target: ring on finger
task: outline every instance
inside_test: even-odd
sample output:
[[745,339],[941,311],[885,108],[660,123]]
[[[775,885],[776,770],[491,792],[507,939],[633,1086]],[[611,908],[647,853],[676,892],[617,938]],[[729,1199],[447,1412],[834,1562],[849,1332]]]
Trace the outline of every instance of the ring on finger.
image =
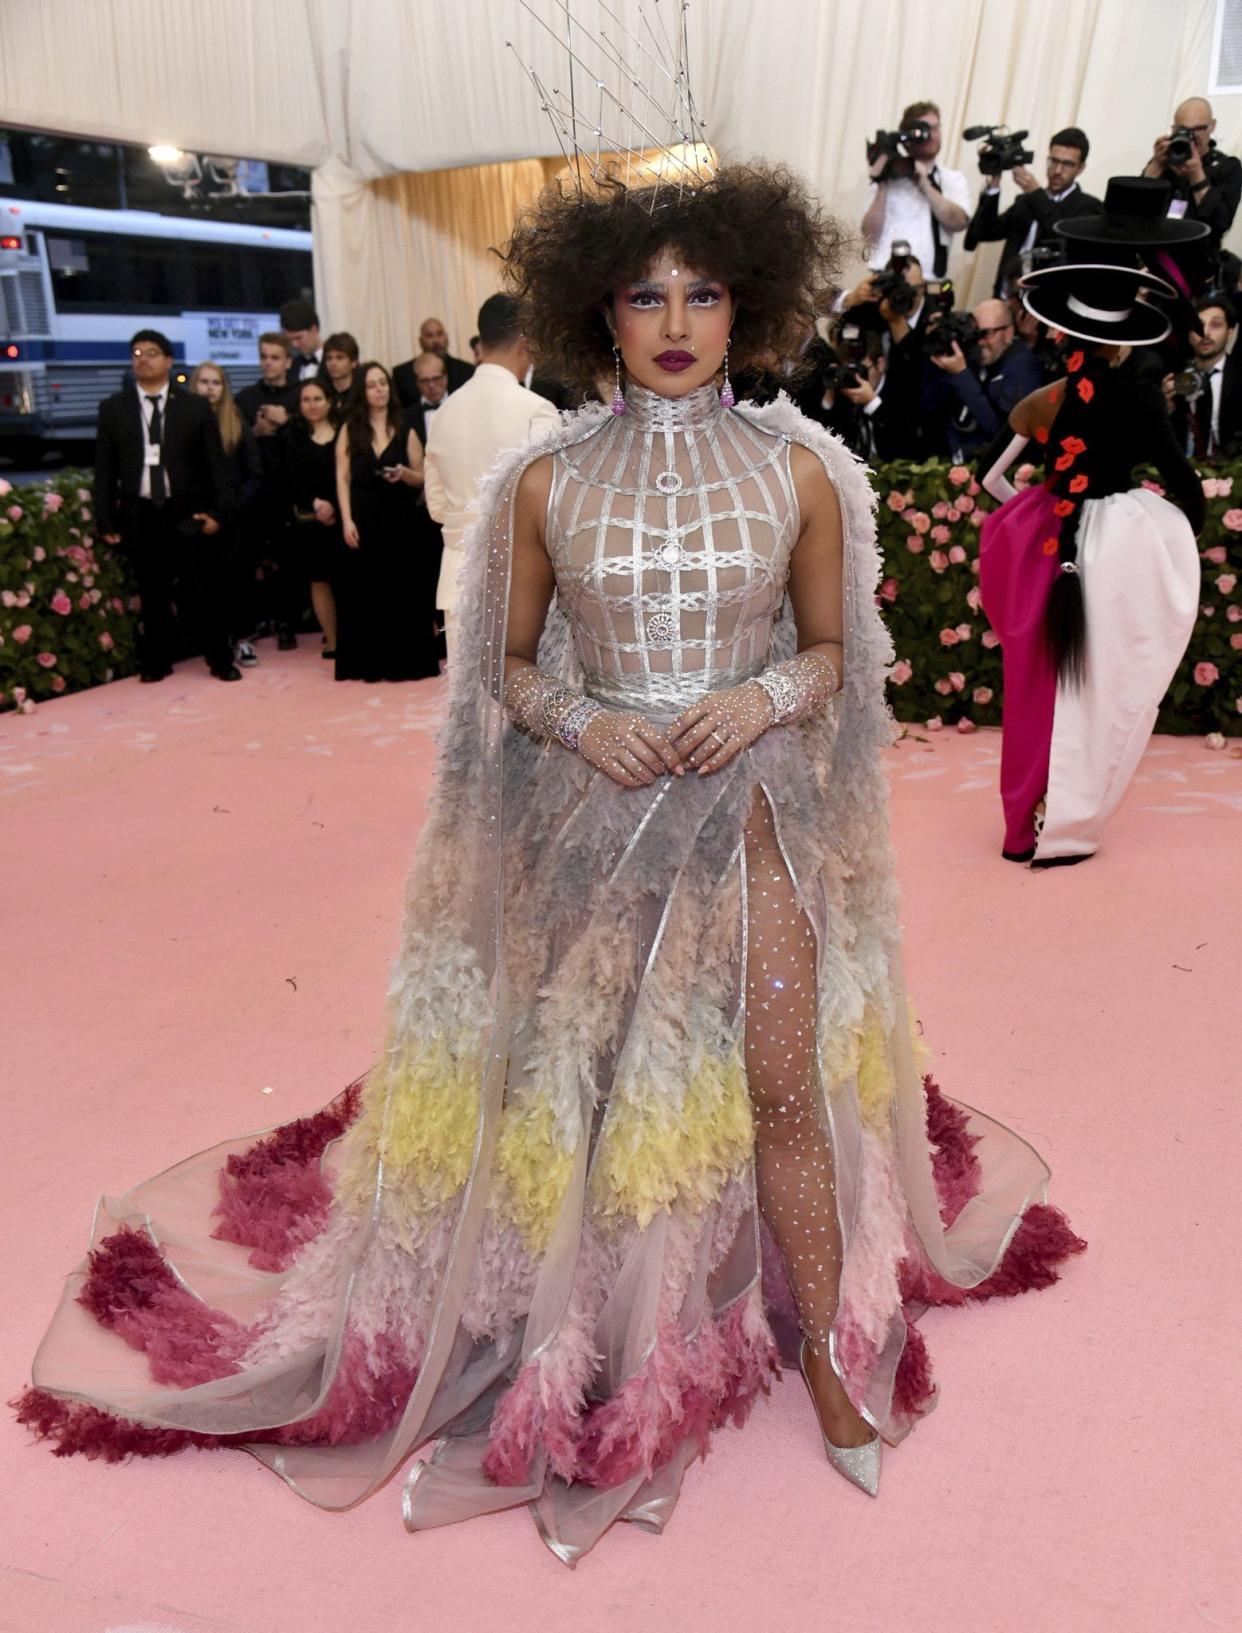
[[729,745],[731,739],[723,736],[716,729],[711,729],[709,732],[710,737],[714,739],[723,748]]

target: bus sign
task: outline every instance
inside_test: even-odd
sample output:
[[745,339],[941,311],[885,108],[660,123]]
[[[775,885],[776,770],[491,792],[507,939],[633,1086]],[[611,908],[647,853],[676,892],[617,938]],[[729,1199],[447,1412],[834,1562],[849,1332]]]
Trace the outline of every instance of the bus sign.
[[257,358],[260,333],[279,327],[276,314],[186,312],[182,314],[184,354],[188,363],[196,363],[209,359],[222,365],[253,364]]

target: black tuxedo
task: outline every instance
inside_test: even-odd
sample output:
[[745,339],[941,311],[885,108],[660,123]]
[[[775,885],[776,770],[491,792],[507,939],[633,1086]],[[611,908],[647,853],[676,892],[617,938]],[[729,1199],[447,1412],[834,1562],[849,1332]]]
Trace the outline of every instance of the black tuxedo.
[[[1207,453],[1202,421],[1197,424],[1199,416],[1199,405],[1210,388],[1204,381],[1204,392],[1192,410],[1184,397],[1177,397],[1171,416],[1172,427],[1180,449],[1195,459],[1232,459],[1242,452],[1242,359],[1237,352],[1226,357],[1221,385],[1217,445],[1210,457]],[[1205,419],[1210,412],[1210,401],[1202,409]]]
[[1065,197],[1057,201],[1043,188],[1019,194],[1007,210],[999,211],[999,192],[983,192],[965,234],[964,247],[972,251],[981,243],[1005,240],[998,266],[993,295],[1001,296],[1005,272],[1014,258],[1022,252],[1032,225],[1036,226],[1035,244],[1055,244],[1059,249],[1063,242],[1054,230],[1056,223],[1076,217],[1101,213],[1103,206],[1099,200],[1085,192],[1075,183]]
[[[415,359],[410,359],[395,366],[392,373],[399,406],[405,411],[420,405],[421,395],[415,375]],[[474,365],[452,356],[443,358],[448,378],[447,392],[451,393],[465,383],[474,374]]]
[[169,389],[162,417],[161,462],[169,491],[162,505],[140,496],[147,440],[144,418],[146,411],[137,388],[130,386],[102,401],[98,419],[94,489],[97,529],[100,535],[119,534],[137,579],[142,606],[139,634],[139,662],[144,675],[168,671],[177,649],[172,603],[197,627],[198,644],[213,671],[227,668],[232,661],[227,629],[228,535],[203,533],[192,517],[198,512],[220,520],[228,516],[229,477],[216,419],[207,399],[174,386]]
[[1224,235],[1229,231],[1242,198],[1242,162],[1236,156],[1222,152],[1212,140],[1203,161],[1204,173],[1208,186],[1196,193],[1188,181],[1171,168],[1165,168],[1162,178],[1172,185],[1174,198],[1186,201],[1185,215],[1187,219],[1206,222],[1209,228],[1208,244],[1218,251]]

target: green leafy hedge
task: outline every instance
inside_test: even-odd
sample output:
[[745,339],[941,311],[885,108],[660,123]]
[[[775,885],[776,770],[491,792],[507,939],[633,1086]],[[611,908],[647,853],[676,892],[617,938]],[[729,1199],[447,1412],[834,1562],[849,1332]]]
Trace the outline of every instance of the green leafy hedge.
[[[890,698],[899,720],[937,722],[964,731],[1001,722],[1001,650],[979,605],[977,582],[979,522],[992,504],[965,467],[901,462],[878,467],[873,476],[879,497],[879,536],[884,565],[880,604],[894,638],[897,660],[890,682]],[[27,707],[36,701],[134,672],[134,617],[137,605],[123,560],[92,538],[90,495],[81,472],[68,472],[45,484],[13,489],[0,480],[0,708]],[[1175,733],[1242,732],[1242,509],[1233,503],[1234,481],[1242,505],[1242,461],[1204,477],[1208,519],[1199,543],[1203,566],[1202,609],[1188,651],[1160,711],[1158,729]],[[1031,469],[1020,467],[1019,485]]]

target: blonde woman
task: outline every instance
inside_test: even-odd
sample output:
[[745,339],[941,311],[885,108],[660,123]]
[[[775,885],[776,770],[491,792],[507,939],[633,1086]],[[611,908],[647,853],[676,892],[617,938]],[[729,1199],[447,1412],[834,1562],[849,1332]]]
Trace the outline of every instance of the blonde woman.
[[[208,399],[216,418],[225,455],[221,528],[212,541],[211,559],[203,561],[203,595],[219,604],[234,652],[241,652],[249,663],[257,661],[251,646],[242,639],[249,631],[247,587],[243,581],[240,565],[244,558],[242,531],[246,517],[261,492],[262,470],[257,442],[237,406],[225,369],[211,360],[197,365],[189,382],[192,390]],[[241,679],[241,674],[235,662],[215,671],[221,679]]]

